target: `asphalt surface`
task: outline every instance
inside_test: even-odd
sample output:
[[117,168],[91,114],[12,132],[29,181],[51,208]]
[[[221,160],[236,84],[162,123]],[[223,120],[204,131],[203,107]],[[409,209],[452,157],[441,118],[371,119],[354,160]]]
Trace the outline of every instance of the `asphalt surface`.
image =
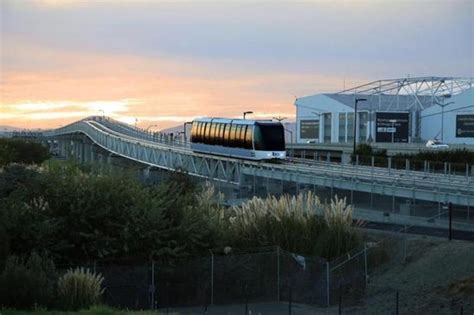
[[[447,229],[428,227],[410,226],[412,227],[407,227],[406,234],[424,235],[449,239],[449,230]],[[396,232],[402,234],[404,229],[404,225],[394,224],[388,223],[368,222],[366,221],[360,228],[369,229]],[[461,231],[452,229],[452,239],[459,240],[474,241],[474,232],[466,231]]]

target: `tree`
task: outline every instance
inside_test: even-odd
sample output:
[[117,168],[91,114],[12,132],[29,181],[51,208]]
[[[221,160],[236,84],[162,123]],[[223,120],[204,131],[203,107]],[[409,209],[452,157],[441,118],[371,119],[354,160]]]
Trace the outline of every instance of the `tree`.
[[30,141],[19,139],[14,139],[0,138],[0,167],[7,165],[11,163],[32,164],[40,164],[49,158],[50,158],[50,154],[48,148],[37,142]]

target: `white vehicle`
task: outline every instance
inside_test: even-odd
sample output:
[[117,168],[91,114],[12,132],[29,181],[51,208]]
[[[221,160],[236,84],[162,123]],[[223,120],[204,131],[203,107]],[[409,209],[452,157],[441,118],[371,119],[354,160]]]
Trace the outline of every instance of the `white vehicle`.
[[432,140],[428,140],[426,144],[426,147],[429,148],[438,149],[442,149],[449,148],[449,145],[441,142],[440,140],[434,139]]

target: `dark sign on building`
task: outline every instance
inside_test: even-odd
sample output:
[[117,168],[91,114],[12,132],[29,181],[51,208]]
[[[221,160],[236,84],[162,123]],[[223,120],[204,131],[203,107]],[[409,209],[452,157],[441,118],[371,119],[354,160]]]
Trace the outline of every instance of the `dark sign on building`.
[[409,128],[410,124],[409,113],[405,112],[377,112],[376,115],[375,129],[376,137],[376,142],[388,142],[407,143],[409,139]]
[[301,120],[300,123],[300,138],[303,139],[319,139],[319,128],[320,124],[319,120]]
[[469,114],[471,115],[457,115],[456,118],[456,137],[464,138],[473,137],[474,137],[474,114]]

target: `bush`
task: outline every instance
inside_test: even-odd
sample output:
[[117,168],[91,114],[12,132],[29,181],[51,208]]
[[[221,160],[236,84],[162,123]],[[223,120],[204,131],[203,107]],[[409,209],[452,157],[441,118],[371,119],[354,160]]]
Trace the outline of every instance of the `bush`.
[[89,309],[93,305],[99,302],[99,300],[104,291],[101,287],[104,279],[101,274],[96,274],[87,269],[81,268],[77,268],[74,270],[71,269],[58,280],[58,291],[59,303],[62,308],[69,310]]
[[30,309],[37,306],[47,306],[52,303],[55,289],[56,275],[54,264],[49,258],[33,253],[27,260],[14,256],[9,256],[6,261],[5,268],[0,276],[0,305],[4,307],[9,307],[23,309]]
[[20,139],[0,139],[0,166],[7,165],[11,163],[34,164],[40,164],[49,158],[50,154],[48,148],[37,142],[28,141]]

